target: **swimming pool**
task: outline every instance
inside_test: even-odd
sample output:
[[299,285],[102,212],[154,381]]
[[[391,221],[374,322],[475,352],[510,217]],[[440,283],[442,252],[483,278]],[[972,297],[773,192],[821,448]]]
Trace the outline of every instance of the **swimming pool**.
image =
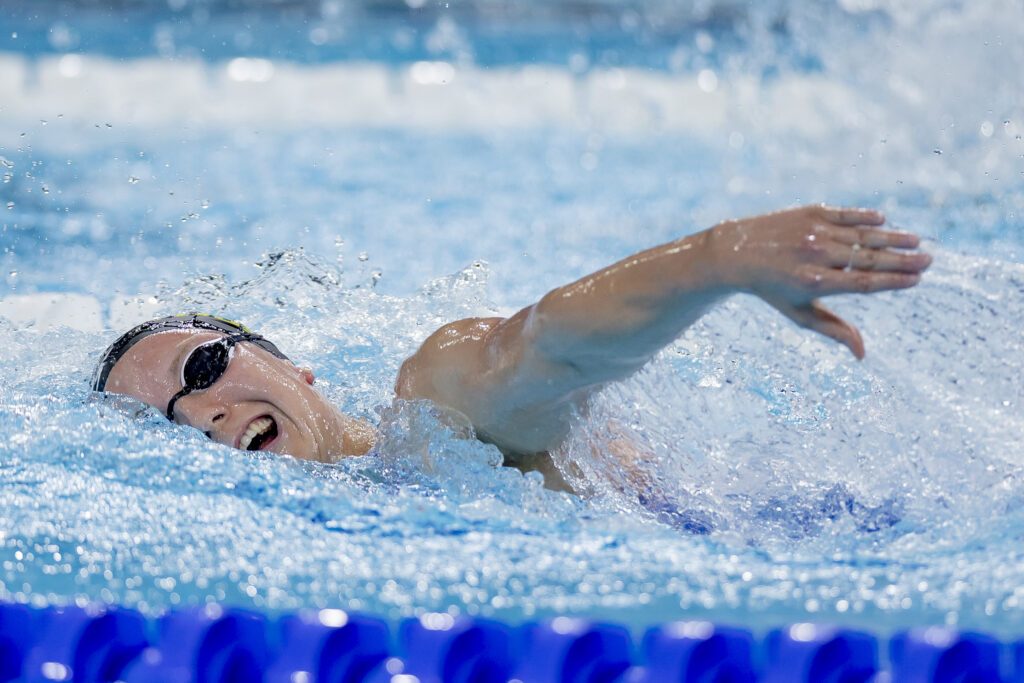
[[[154,612],[213,601],[271,611],[317,606],[364,610],[392,618],[434,610],[520,620],[561,613],[614,620],[636,628],[685,615],[761,627],[811,619],[887,631],[914,624],[948,624],[1019,636],[1024,619],[1022,400],[1024,105],[1016,76],[1024,65],[1022,9],[1015,3],[779,2],[757,5],[605,2],[559,5],[292,2],[267,4],[172,1],[118,6],[7,4],[0,22],[0,221],[3,315],[0,326],[0,599],[38,604],[102,601]],[[834,302],[863,327],[870,356],[862,363],[792,327],[757,302],[737,297],[710,314],[637,378],[604,394],[560,458],[580,468],[586,500],[546,491],[537,480],[500,467],[496,450],[450,433],[423,405],[390,406],[397,364],[439,323],[461,316],[511,309],[622,255],[737,215],[824,200],[880,206],[895,224],[926,234],[937,261],[921,286],[910,293]],[[240,455],[127,402],[89,396],[87,376],[111,333],[146,315],[192,308],[227,312],[262,331],[290,355],[317,368],[326,393],[346,409],[381,422],[384,440],[375,456],[325,467]],[[709,536],[686,534],[618,492],[615,470],[591,453],[609,422],[654,452],[658,494],[715,528]]]

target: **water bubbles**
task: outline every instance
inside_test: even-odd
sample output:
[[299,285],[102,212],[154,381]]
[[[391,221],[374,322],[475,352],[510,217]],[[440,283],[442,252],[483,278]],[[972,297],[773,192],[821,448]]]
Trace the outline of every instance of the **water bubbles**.
[[9,210],[13,210],[15,207],[15,202],[13,201],[8,201],[6,204],[6,208]]
[[128,183],[132,185],[139,184],[140,180],[137,176],[131,175],[128,178]]
[[76,45],[78,41],[78,36],[69,25],[62,22],[56,22],[50,28],[48,37],[50,45],[55,49],[62,52],[66,51]]
[[713,92],[717,89],[719,81],[715,72],[710,69],[703,69],[698,73],[697,80],[698,87],[704,92],[709,93]]
[[706,54],[710,53],[714,48],[715,41],[711,34],[703,30],[697,32],[695,39],[695,44],[697,48],[701,53]]
[[205,210],[209,208],[211,204],[209,200],[205,199],[203,199],[200,205],[201,209]]
[[364,251],[362,252],[358,253],[357,258],[360,262],[364,262],[368,261],[369,257],[368,253]]
[[310,43],[316,46],[322,46],[328,41],[329,35],[327,29],[321,26],[317,26],[309,31],[309,39]]
[[989,121],[983,121],[980,126],[979,131],[980,135],[987,138],[992,137],[994,130],[994,125]]

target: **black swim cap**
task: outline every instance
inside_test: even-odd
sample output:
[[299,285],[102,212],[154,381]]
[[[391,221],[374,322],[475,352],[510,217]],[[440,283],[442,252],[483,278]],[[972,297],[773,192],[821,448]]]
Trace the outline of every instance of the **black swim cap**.
[[185,329],[201,329],[221,332],[229,335],[243,333],[250,335],[249,341],[259,346],[279,358],[289,360],[272,342],[250,332],[248,328],[233,320],[205,314],[191,313],[154,319],[140,324],[123,334],[108,347],[101,357],[93,376],[92,387],[93,391],[104,391],[109,374],[116,363],[136,344],[142,339],[153,334],[170,330]]

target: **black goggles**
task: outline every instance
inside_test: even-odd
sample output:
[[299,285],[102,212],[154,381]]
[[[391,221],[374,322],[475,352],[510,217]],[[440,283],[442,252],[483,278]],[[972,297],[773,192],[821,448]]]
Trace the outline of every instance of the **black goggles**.
[[233,348],[241,341],[252,342],[262,346],[259,342],[265,341],[261,336],[242,332],[202,343],[189,353],[182,365],[180,380],[183,388],[170,399],[166,412],[167,419],[174,423],[174,406],[180,398],[194,392],[208,389],[226,372],[233,354]]
[[273,343],[261,336],[252,333],[247,327],[235,321],[221,317],[198,313],[191,313],[182,315],[169,316],[148,321],[138,325],[122,335],[109,346],[100,358],[93,376],[92,389],[96,391],[105,391],[107,380],[114,366],[137,343],[148,336],[171,330],[194,329],[217,331],[229,336],[243,334],[248,335],[247,339],[279,358],[287,360],[287,356],[280,351]]

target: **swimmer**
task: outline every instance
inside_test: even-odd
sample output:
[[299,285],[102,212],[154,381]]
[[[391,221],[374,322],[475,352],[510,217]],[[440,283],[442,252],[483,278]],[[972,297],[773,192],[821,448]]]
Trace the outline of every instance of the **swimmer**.
[[[547,455],[566,439],[573,418],[603,386],[631,376],[717,302],[735,293],[755,294],[797,324],[846,345],[857,359],[865,357],[864,341],[856,328],[820,304],[820,296],[848,293],[870,293],[914,287],[932,258],[918,250],[918,236],[883,228],[885,217],[876,210],[811,206],[721,223],[705,231],[637,253],[553,291],[510,317],[462,319],[440,327],[402,365],[394,388],[398,399],[426,399],[465,415],[479,439],[499,446],[509,466],[542,472],[549,487],[569,490]],[[164,412],[171,421],[196,428],[215,441],[244,450],[262,450],[325,463],[371,451],[377,434],[371,423],[342,413],[313,388],[314,372],[291,362],[274,344],[233,322],[209,316],[192,315],[160,319],[137,326],[113,343],[100,360],[92,385],[95,390],[129,395]]]

